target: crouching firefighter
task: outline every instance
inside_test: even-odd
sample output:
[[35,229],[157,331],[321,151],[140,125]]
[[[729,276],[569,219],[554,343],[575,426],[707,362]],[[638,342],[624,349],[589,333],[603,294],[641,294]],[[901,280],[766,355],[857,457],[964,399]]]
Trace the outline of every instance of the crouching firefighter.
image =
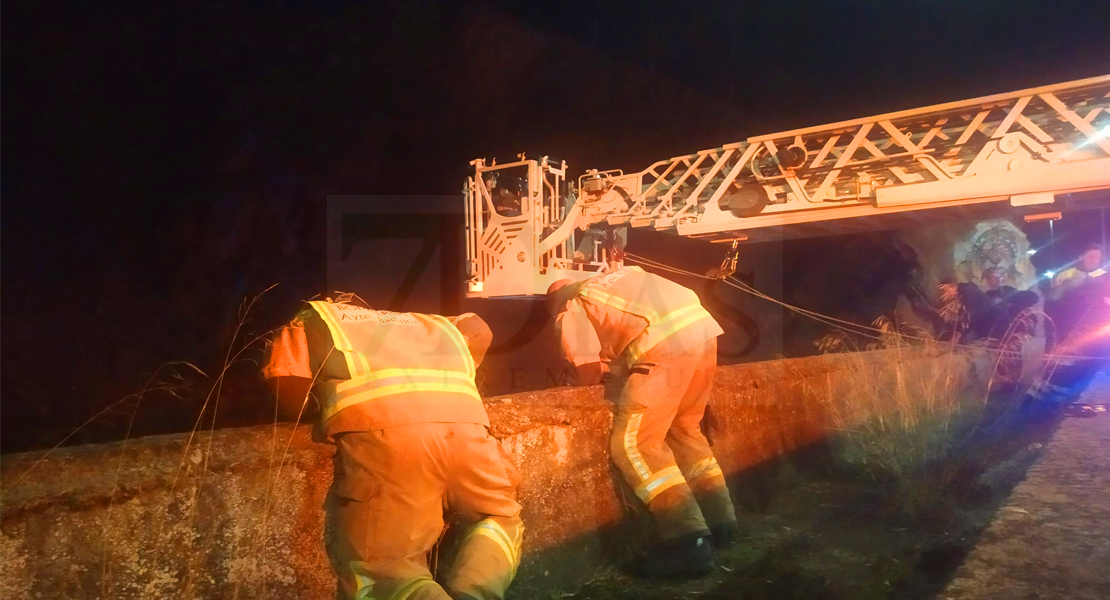
[[629,567],[640,576],[679,576],[707,574],[714,566],[709,540],[723,547],[732,543],[736,533],[736,515],[722,472],[700,427],[710,394],[716,366],[716,337],[724,332],[704,308],[693,291],[636,267],[625,267],[576,283],[564,279],[551,285],[546,295],[565,357],[572,365],[577,385],[597,384],[608,367],[628,372],[616,409],[610,439],[611,459],[654,518],[662,546],[637,558]]
[[[276,335],[263,375],[275,386],[280,414],[298,417],[315,383],[321,399],[320,434],[337,445],[335,480],[338,582],[344,598],[360,600],[502,599],[519,566],[523,528],[516,496],[517,474],[488,432],[488,418],[474,381],[476,364],[481,362],[493,336],[485,322],[472,313],[452,318],[434,315],[377,311],[340,302],[314,301]],[[440,585],[429,572],[428,555],[444,529],[444,507],[472,524],[461,536],[456,559]]]

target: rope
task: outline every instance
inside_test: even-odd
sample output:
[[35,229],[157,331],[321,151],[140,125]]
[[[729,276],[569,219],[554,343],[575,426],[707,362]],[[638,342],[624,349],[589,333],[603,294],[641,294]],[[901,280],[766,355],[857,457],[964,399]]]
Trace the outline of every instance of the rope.
[[[841,319],[792,305],[768,295],[749,285],[731,276],[725,279],[719,279],[675,267],[634,254],[626,252],[626,259],[663,271],[708,280],[720,281],[734,288],[802,315],[806,317],[844,331],[872,339],[882,341],[894,336],[904,340],[925,343],[937,341],[926,336],[915,336],[896,331],[882,329]],[[944,343],[950,347],[971,350],[987,351],[1002,356],[1021,357],[1024,353],[1005,350],[1001,348],[994,349],[953,342]],[[1099,360],[1107,357],[1058,354],[1051,354],[1053,360]]]

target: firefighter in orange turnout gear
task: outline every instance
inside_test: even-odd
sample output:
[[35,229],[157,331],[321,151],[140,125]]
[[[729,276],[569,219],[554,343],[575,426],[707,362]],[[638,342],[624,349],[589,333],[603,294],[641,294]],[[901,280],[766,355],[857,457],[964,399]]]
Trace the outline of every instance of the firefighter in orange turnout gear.
[[[473,313],[453,318],[432,315],[376,311],[348,304],[314,301],[276,336],[263,375],[275,385],[280,413],[297,417],[314,382],[319,384],[321,416],[319,433],[338,446],[335,489],[339,584],[344,598],[388,600],[502,599],[519,565],[523,529],[515,496],[518,480],[511,464],[503,458],[498,442],[488,434],[488,418],[474,382],[475,369],[492,340],[488,326]],[[429,571],[428,554],[442,533],[444,506],[473,523],[462,535],[456,560],[439,585]]]
[[656,551],[638,557],[631,565],[633,572],[646,576],[704,575],[714,568],[709,535],[717,546],[731,545],[736,533],[736,515],[722,472],[700,428],[716,367],[716,338],[724,331],[701,305],[695,293],[660,276],[650,274],[637,267],[626,267],[576,283],[566,279],[552,284],[546,295],[566,359],[573,364],[578,385],[597,384],[609,366],[628,372],[615,413],[610,440],[611,458],[629,485],[653,515],[662,544]]

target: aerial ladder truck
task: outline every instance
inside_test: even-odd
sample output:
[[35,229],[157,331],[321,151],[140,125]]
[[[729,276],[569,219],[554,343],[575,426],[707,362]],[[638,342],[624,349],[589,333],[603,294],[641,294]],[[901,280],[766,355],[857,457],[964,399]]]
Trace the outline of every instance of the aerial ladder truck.
[[[567,181],[567,163],[540,156],[519,155],[516,161],[503,164],[476,159],[465,187],[468,297],[540,295],[557,279],[582,279],[621,265],[628,227],[731,243],[777,239],[793,229],[872,221],[948,208],[987,205],[1025,211],[1057,202],[1057,196],[1110,188],[1110,75],[761,136],[657,162],[638,172],[590,169],[573,181]],[[518,183],[511,189],[504,183],[511,178]]]

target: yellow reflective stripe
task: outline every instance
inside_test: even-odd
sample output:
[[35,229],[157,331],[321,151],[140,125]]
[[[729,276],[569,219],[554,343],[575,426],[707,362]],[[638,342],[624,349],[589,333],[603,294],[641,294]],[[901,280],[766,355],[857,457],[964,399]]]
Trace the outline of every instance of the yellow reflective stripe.
[[511,538],[501,525],[492,519],[484,519],[475,525],[468,536],[480,535],[489,539],[501,548],[509,562],[512,569],[510,579],[514,578],[520,561],[520,534],[515,541]]
[[638,431],[643,417],[643,413],[638,413],[629,417],[624,434],[624,448],[626,456],[633,467],[640,476],[641,480],[648,480],[651,476],[651,471],[647,466],[638,450]]
[[427,315],[443,332],[454,344],[466,366],[467,371],[472,379],[475,375],[476,369],[465,338],[458,329],[447,318],[437,315]]
[[369,396],[363,399],[371,399],[383,396],[414,392],[455,392],[464,394],[480,401],[480,397],[473,384],[468,385],[460,384],[432,382],[405,382],[401,383],[386,385],[353,394],[348,397],[340,398],[340,401],[345,401],[351,398]]
[[520,563],[522,556],[523,535],[525,528],[522,522],[518,522],[516,536],[513,541],[514,547],[517,551],[517,562]]
[[700,304],[694,303],[673,311],[658,321],[649,323],[648,327],[641,336],[629,344],[629,357],[632,362],[636,362],[645,354],[660,342],[670,336],[684,328],[696,322],[712,316]]
[[[421,577],[412,580],[399,589],[387,599],[382,600],[405,600],[411,596],[417,590],[425,585],[431,584],[435,585],[434,580],[429,577]],[[372,597],[366,596],[367,600]]]
[[481,397],[472,383],[468,385],[458,384],[408,382],[400,384],[381,386],[363,392],[355,393],[345,397],[337,397],[336,401],[328,407],[322,417],[325,421],[347,407],[386,396],[417,392],[442,392],[463,394],[481,403]]
[[657,329],[661,337],[665,337],[679,330],[693,322],[708,315],[707,311],[702,308],[700,304],[691,304],[670,313],[657,322],[650,324],[652,328]]
[[475,377],[476,371],[476,367],[474,363],[464,336],[461,333],[449,320],[444,317],[437,315],[416,315],[422,317],[430,318],[447,336],[453,343],[459,352],[471,378]]
[[657,311],[649,307],[603,291],[595,288],[585,286],[580,290],[579,294],[585,297],[593,299],[613,308],[645,317],[649,322],[653,322],[659,318]]
[[339,393],[365,384],[387,379],[402,378],[425,378],[447,380],[455,380],[472,383],[472,378],[465,372],[437,369],[411,368],[387,368],[376,370],[363,377],[355,378],[339,383],[337,387]]
[[[359,374],[364,374],[369,372],[369,364],[364,355],[356,349],[350,340],[341,324],[337,320],[330,307],[326,302],[317,301],[312,303],[318,307],[318,312],[325,321],[332,335],[337,347],[348,359],[357,361],[356,369],[362,369]],[[356,376],[355,370],[351,372],[352,377]]]
[[327,303],[322,301],[312,301],[308,303],[313,307],[323,320],[328,328],[335,346],[344,357],[352,378],[362,376],[370,372],[369,362],[363,354],[355,349],[341,326],[335,319]]
[[427,369],[390,368],[378,370],[366,377],[340,382],[336,385],[335,404],[326,411],[325,419],[342,409],[358,402],[369,400],[385,395],[413,392],[462,392],[472,397],[480,398],[472,379],[467,374],[454,371]]
[[356,585],[355,600],[362,600],[371,598],[372,589],[374,585],[374,580],[366,571],[363,566],[365,563],[358,561],[351,561],[349,567],[355,579]]
[[664,469],[656,473],[636,487],[635,492],[645,504],[649,504],[657,496],[673,486],[686,483],[685,480],[677,466],[671,466]]
[[715,458],[711,457],[693,464],[688,471],[687,479],[692,481],[701,478],[715,476],[719,475],[723,477],[723,473]]

